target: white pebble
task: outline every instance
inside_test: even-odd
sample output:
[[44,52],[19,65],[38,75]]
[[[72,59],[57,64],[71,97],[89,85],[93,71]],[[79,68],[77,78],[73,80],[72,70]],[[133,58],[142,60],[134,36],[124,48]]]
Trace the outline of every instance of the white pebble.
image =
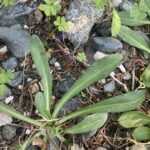
[[21,90],[22,90],[22,85],[18,85],[18,89]]
[[24,29],[28,29],[30,28],[26,25],[24,25]]
[[8,51],[7,46],[2,46],[4,47],[0,48],[0,53],[1,55],[4,54]]
[[126,69],[125,68],[122,64],[118,66],[118,67],[122,73],[126,73]]
[[27,78],[27,82],[31,82],[32,80],[32,78]]
[[53,65],[57,68],[60,68],[60,64],[61,63],[57,62]]
[[12,102],[12,101],[14,98],[14,96],[10,96],[6,98],[5,99],[5,103],[8,104],[11,102]]
[[104,57],[108,55],[106,54],[98,51],[93,55],[93,59],[96,61],[102,59]]
[[31,131],[30,129],[26,129],[25,134],[28,135],[32,132]]

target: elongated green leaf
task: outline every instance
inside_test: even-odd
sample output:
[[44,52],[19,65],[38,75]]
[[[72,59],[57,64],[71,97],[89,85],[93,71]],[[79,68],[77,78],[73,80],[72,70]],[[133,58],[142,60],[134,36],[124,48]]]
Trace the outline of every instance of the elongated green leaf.
[[43,125],[41,123],[37,121],[25,116],[18,112],[13,109],[5,104],[1,102],[0,103],[0,112],[6,113],[7,114],[15,118],[26,122],[34,125],[37,126],[41,127]]
[[38,92],[35,97],[35,105],[40,114],[44,117],[48,119],[50,118],[49,113],[50,112],[47,112],[45,103],[44,96],[42,92]]
[[119,124],[125,128],[132,128],[142,126],[148,124],[150,124],[150,117],[145,114],[146,113],[135,111],[130,111],[132,112],[128,112],[121,115],[119,119]]
[[50,99],[52,91],[52,79],[49,68],[48,60],[47,56],[44,55],[45,50],[42,43],[39,38],[35,35],[33,35],[31,39],[31,52],[32,58],[35,64],[42,81],[43,90],[44,92],[45,104],[47,112],[51,113],[50,112]]
[[84,115],[100,112],[124,112],[126,111],[133,110],[140,105],[143,101],[145,97],[145,91],[143,90],[139,90],[141,91],[136,91],[130,92],[126,94],[121,95],[113,97],[103,101],[80,109],[79,111],[71,113],[70,115],[65,116],[61,119],[58,121],[58,125],[59,124],[63,123],[68,120],[79,116]]
[[86,117],[85,118],[85,119],[80,122],[76,125],[75,125],[72,127],[65,130],[65,133],[76,134],[89,132],[93,130],[95,130],[103,126],[107,120],[108,116],[108,113],[96,113],[91,115],[90,115]]
[[113,13],[112,24],[111,33],[112,31],[112,36],[117,36],[118,32],[119,33],[121,26],[121,21],[119,16],[116,10],[114,8]]
[[139,141],[150,140],[150,128],[146,127],[140,127],[136,128],[133,132],[133,134],[132,134],[135,139]]
[[118,35],[122,40],[133,46],[146,51],[149,52],[150,52],[150,48],[146,42],[145,41],[143,37],[141,36],[136,32],[125,26],[121,26],[121,29]]
[[124,25],[131,26],[139,26],[143,25],[150,24],[150,21],[148,19],[144,19],[136,18],[136,19],[130,16],[130,12],[128,11],[123,11],[119,13],[120,19],[121,19],[121,23]]
[[101,80],[107,77],[117,66],[121,61],[122,57],[123,56],[119,54],[115,54],[103,58],[95,62],[91,67],[87,69],[84,73],[75,83],[67,92],[56,106],[56,108],[54,110],[53,117],[55,118],[58,113],[63,105],[74,96],[80,92],[82,90],[86,88],[97,81]]

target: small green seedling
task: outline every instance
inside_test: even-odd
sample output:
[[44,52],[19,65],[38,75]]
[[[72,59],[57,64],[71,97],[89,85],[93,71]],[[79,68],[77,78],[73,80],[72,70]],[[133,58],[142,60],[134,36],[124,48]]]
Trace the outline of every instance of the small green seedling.
[[60,31],[66,32],[68,29],[68,23],[66,21],[64,16],[60,17],[59,15],[56,20],[55,22],[54,20],[54,24],[58,29]]
[[5,84],[9,83],[14,77],[14,76],[11,71],[12,70],[8,70],[0,69],[0,95],[3,95],[5,93],[6,89],[6,85]]
[[43,10],[45,14],[47,16],[55,16],[58,12],[59,14],[59,12],[61,9],[61,5],[54,0],[45,0],[45,3],[47,4],[41,4],[40,3],[39,8],[42,12]]
[[[46,51],[45,50],[42,43],[38,37],[34,35],[31,39],[31,52],[32,58],[36,66],[38,72],[41,78],[41,82],[43,87],[43,92],[38,92],[35,96],[34,102],[37,109],[40,115],[39,115],[42,119],[35,120],[29,117],[25,116],[8,106],[1,102],[0,103],[0,112],[2,112],[12,116],[13,117],[31,124],[37,127],[32,137],[31,137],[21,146],[20,150],[26,150],[28,146],[35,138],[43,136],[44,141],[51,141],[55,147],[55,150],[59,150],[59,147],[55,141],[56,137],[63,142],[65,141],[65,134],[77,134],[89,132],[97,129],[103,126],[107,120],[108,116],[108,112],[116,113],[121,112],[130,111],[128,110],[133,110],[140,105],[143,101],[145,97],[145,92],[144,90],[129,92],[129,93],[113,97],[85,107],[81,108],[74,112],[72,112],[61,117],[58,115],[63,106],[70,100],[84,89],[88,87],[96,82],[105,78],[119,65],[122,59],[122,54],[114,54],[103,58],[95,62],[92,66],[88,68],[74,84],[61,98],[56,105],[52,109],[52,102],[51,98],[52,94],[52,75],[50,74],[50,70],[48,62],[48,57],[42,54]],[[86,116],[80,122],[74,125],[66,126],[65,125],[69,121],[76,118],[81,116]]]
[[81,62],[85,62],[87,59],[86,54],[83,52],[78,52],[77,55],[77,60]]
[[93,2],[96,8],[99,9],[105,9],[108,5],[108,0],[93,0]]
[[2,3],[2,5],[4,5],[6,7],[10,5],[14,5],[14,0],[1,0],[0,3]]
[[150,125],[150,116],[149,116],[146,114],[142,112],[138,111],[132,111],[125,113],[121,115],[119,119],[119,123],[122,127],[127,128],[135,128],[132,134],[132,136],[133,136],[135,140],[140,141],[150,140],[150,129],[149,127],[145,127],[145,125]]

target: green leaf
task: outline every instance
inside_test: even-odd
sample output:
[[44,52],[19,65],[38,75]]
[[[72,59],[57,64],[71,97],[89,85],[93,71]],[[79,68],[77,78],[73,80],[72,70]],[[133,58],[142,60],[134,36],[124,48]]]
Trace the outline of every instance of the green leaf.
[[139,6],[139,10],[147,13],[150,14],[150,9],[148,5],[147,4],[146,0],[140,0]]
[[119,16],[116,10],[114,9],[113,8],[113,13],[112,24],[111,33],[112,31],[112,36],[115,36],[113,37],[117,36],[118,32],[119,33],[121,26],[121,21]]
[[0,84],[0,96],[3,96],[6,92],[6,85],[4,84]]
[[140,81],[144,83],[145,86],[149,88],[150,86],[150,65],[148,65],[148,66],[144,71],[140,77]]
[[43,10],[46,16],[50,16],[51,14],[51,10],[49,5],[41,4],[40,3],[39,8],[42,12]]
[[105,78],[118,66],[122,59],[122,55],[118,54],[114,54],[114,55],[107,56],[95,62],[92,66],[87,69],[84,73],[75,83],[67,92],[62,98],[56,106],[53,113],[53,117],[55,118],[58,113],[65,103],[71,99],[72,97],[76,95],[81,91],[97,81],[101,80]]
[[41,127],[42,125],[43,124],[39,122],[28,117],[23,115],[10,107],[5,104],[1,102],[0,103],[0,112],[6,113],[7,114],[19,120],[21,120],[31,124],[37,126]]
[[113,97],[89,106],[82,108],[78,111],[74,112],[69,115],[65,116],[57,122],[59,123],[57,124],[61,124],[68,120],[79,116],[86,115],[94,113],[103,112],[112,112],[114,113],[119,112],[123,112],[131,110],[133,110],[137,107],[144,101],[145,95],[145,90],[139,90],[141,91],[136,91],[130,92],[126,94],[121,95]]
[[120,32],[118,34],[119,37],[124,41],[133,46],[146,51],[149,52],[150,52],[150,48],[146,42],[145,41],[143,37],[139,35],[140,34],[136,32],[125,26],[121,26]]
[[148,124],[150,124],[150,117],[148,117],[145,113],[136,111],[130,111],[132,112],[128,112],[121,115],[119,119],[119,123],[122,127],[127,128],[132,128],[142,126]]
[[86,54],[83,52],[78,52],[77,56],[77,60],[79,60],[81,62],[85,62],[87,59]]
[[134,138],[138,141],[141,141],[150,140],[150,128],[146,127],[140,127],[136,128],[133,132],[133,134],[132,134]]
[[43,87],[45,103],[46,107],[45,109],[50,113],[50,103],[52,91],[52,75],[51,77],[48,61],[48,57],[42,53],[46,52],[45,51],[44,47],[41,41],[38,36],[34,35],[33,35],[31,39],[31,52],[32,58],[36,66],[38,72],[41,78],[42,85]]
[[132,26],[139,26],[143,25],[150,24],[150,21],[146,19],[141,19],[137,18],[135,19],[130,16],[130,12],[128,11],[121,11],[123,12],[119,12],[119,17],[120,15],[121,22],[123,25]]
[[108,6],[108,0],[93,0],[93,2],[96,8],[99,9],[103,9]]
[[50,112],[47,112],[45,103],[44,96],[42,92],[38,92],[35,97],[35,105],[40,114],[44,116],[43,117],[47,118],[48,120],[50,118],[49,113]]
[[103,126],[107,120],[108,116],[108,113],[97,113],[95,114],[89,115],[84,119],[76,125],[75,125],[72,127],[65,130],[65,133],[74,134],[84,133],[89,132],[93,130],[95,130]]

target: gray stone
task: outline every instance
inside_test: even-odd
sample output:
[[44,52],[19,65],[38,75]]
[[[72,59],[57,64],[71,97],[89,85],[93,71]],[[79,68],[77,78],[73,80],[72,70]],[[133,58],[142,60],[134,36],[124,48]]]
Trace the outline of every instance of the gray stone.
[[10,69],[11,70],[15,69],[18,63],[17,59],[15,57],[11,57],[7,60],[2,62],[2,67],[7,70]]
[[89,42],[89,48],[93,50],[94,52],[98,51],[107,53],[112,52],[117,52],[121,50],[122,50],[123,46],[121,42],[118,40],[114,38],[110,37],[92,37]]
[[132,8],[132,3],[128,1],[124,1],[124,2],[120,4],[120,9],[123,11],[130,11]]
[[10,87],[9,89],[6,85],[6,89],[4,93],[2,94],[0,94],[0,100],[3,100],[8,97],[12,95],[12,93],[10,89]]
[[40,150],[42,149],[38,146],[34,145],[30,145],[27,149],[28,150]]
[[97,24],[95,27],[96,32],[99,36],[106,37],[110,36],[111,34],[111,24],[106,22],[105,22],[101,24]]
[[49,63],[50,65],[54,65],[57,61],[58,60],[54,57],[52,57],[51,59],[50,57]]
[[2,138],[9,141],[13,139],[16,135],[17,128],[14,126],[9,125],[5,125],[4,127],[3,125],[2,132]]
[[70,41],[75,45],[73,46],[84,46],[84,45],[88,40],[91,29],[96,22],[101,18],[103,14],[103,10],[102,9],[98,9],[93,5],[92,0],[74,0],[71,4],[66,14],[66,18],[68,22],[69,28],[67,32],[67,36]]
[[26,56],[25,55],[29,54],[30,50],[30,37],[29,33],[28,33],[24,30],[8,27],[0,27],[0,39],[1,39],[5,42],[7,46],[14,56],[18,58],[22,58]]
[[69,88],[73,85],[75,81],[73,79],[70,75],[67,75],[64,80],[60,81],[62,82],[59,82],[58,86],[58,90],[63,93],[67,92]]
[[21,71],[16,72],[12,73],[14,74],[14,79],[11,80],[10,83],[7,84],[13,87],[15,87],[22,83],[23,77],[23,72]]
[[12,7],[5,7],[1,9],[0,10],[0,26],[6,26],[8,27],[18,23],[22,23],[22,25],[25,21],[25,17],[30,14],[33,10],[33,9],[25,5],[21,4],[19,4],[18,2]]
[[111,93],[115,91],[116,86],[115,85],[115,81],[113,79],[112,81],[104,85],[104,92],[110,92]]

